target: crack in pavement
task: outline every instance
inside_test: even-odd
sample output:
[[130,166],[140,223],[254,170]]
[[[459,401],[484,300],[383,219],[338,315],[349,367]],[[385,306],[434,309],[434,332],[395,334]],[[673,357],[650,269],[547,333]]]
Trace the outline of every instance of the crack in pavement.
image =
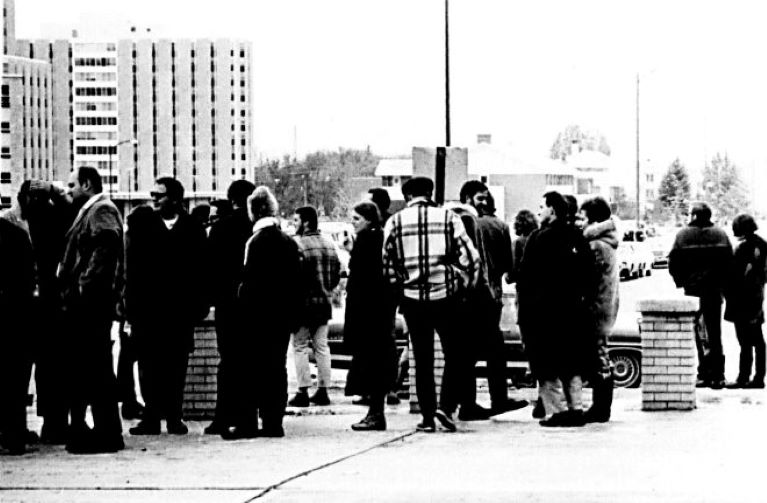
[[328,462],[318,466],[289,477],[266,488],[253,497],[246,500],[242,503],[250,503],[265,496],[269,493],[295,480],[312,474],[316,472],[335,465],[387,445],[400,441],[417,433],[415,430],[379,443],[372,446]]

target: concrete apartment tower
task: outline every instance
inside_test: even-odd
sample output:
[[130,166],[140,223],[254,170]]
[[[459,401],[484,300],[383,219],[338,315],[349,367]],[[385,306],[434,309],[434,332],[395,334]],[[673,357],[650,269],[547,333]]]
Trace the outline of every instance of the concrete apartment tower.
[[245,41],[196,39],[157,39],[147,30],[140,32],[133,27],[129,32],[111,39],[91,38],[75,31],[68,40],[16,40],[13,45],[16,56],[46,61],[51,77],[48,87],[52,112],[50,123],[53,133],[51,179],[65,181],[72,169],[86,164],[100,169],[106,189],[121,208],[147,201],[155,179],[160,176],[173,176],[181,181],[190,200],[205,200],[223,196],[229,184],[236,179],[253,179],[251,132],[251,43]]
[[2,22],[3,32],[2,72],[0,76],[0,208],[6,208],[12,205],[15,196],[23,180],[34,178],[48,180],[54,179],[52,119],[52,80],[51,67],[46,61],[14,56],[16,44],[15,35],[15,9],[13,0],[3,0]]

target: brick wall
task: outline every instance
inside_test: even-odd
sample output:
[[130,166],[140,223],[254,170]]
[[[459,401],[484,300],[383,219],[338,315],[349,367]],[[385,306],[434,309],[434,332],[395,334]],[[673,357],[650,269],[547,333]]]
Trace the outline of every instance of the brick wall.
[[213,420],[217,395],[217,367],[220,360],[217,348],[217,344],[213,312],[204,321],[195,328],[194,339],[194,350],[189,356],[183,404],[183,415],[185,419],[200,420]]
[[642,314],[640,321],[640,331],[642,342],[642,409],[647,411],[658,410],[693,410],[696,406],[695,384],[696,380],[696,350],[694,332],[694,317],[698,307],[698,299],[685,297],[680,299],[645,300],[638,302],[638,309]]

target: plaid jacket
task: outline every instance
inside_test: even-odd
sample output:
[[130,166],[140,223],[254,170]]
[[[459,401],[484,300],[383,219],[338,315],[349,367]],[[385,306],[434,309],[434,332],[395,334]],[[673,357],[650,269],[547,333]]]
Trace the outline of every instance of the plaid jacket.
[[341,267],[336,247],[330,239],[322,235],[317,231],[308,231],[296,238],[303,255],[303,271],[305,298],[305,323],[324,323],[332,317],[331,296],[333,289],[339,284]]
[[449,210],[435,206],[427,199],[419,198],[410,202],[407,207],[391,217],[386,223],[383,256],[384,272],[389,281],[406,298],[422,301],[440,300],[452,297],[464,288],[476,286],[481,268],[480,256],[467,234],[459,216]]

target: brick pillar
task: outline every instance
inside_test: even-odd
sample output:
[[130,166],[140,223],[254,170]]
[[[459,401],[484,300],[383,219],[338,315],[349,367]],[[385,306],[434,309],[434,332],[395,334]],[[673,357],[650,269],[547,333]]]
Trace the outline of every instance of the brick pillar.
[[647,411],[658,410],[693,410],[696,406],[695,386],[696,382],[696,350],[694,330],[694,317],[698,307],[698,298],[682,297],[681,298],[640,300],[637,308],[641,312],[640,329],[642,344],[642,409]]
[[217,368],[220,358],[217,348],[217,342],[214,321],[214,315],[212,311],[206,319],[195,327],[194,338],[194,350],[189,356],[183,403],[183,415],[185,419],[200,420],[213,420],[217,396]]
[[[416,392],[415,359],[411,341],[409,341],[409,368],[408,372],[409,382],[409,391],[410,413],[420,413],[420,409]],[[437,399],[438,404],[444,367],[444,357],[439,337],[435,332],[434,351],[434,371],[435,387]]]

